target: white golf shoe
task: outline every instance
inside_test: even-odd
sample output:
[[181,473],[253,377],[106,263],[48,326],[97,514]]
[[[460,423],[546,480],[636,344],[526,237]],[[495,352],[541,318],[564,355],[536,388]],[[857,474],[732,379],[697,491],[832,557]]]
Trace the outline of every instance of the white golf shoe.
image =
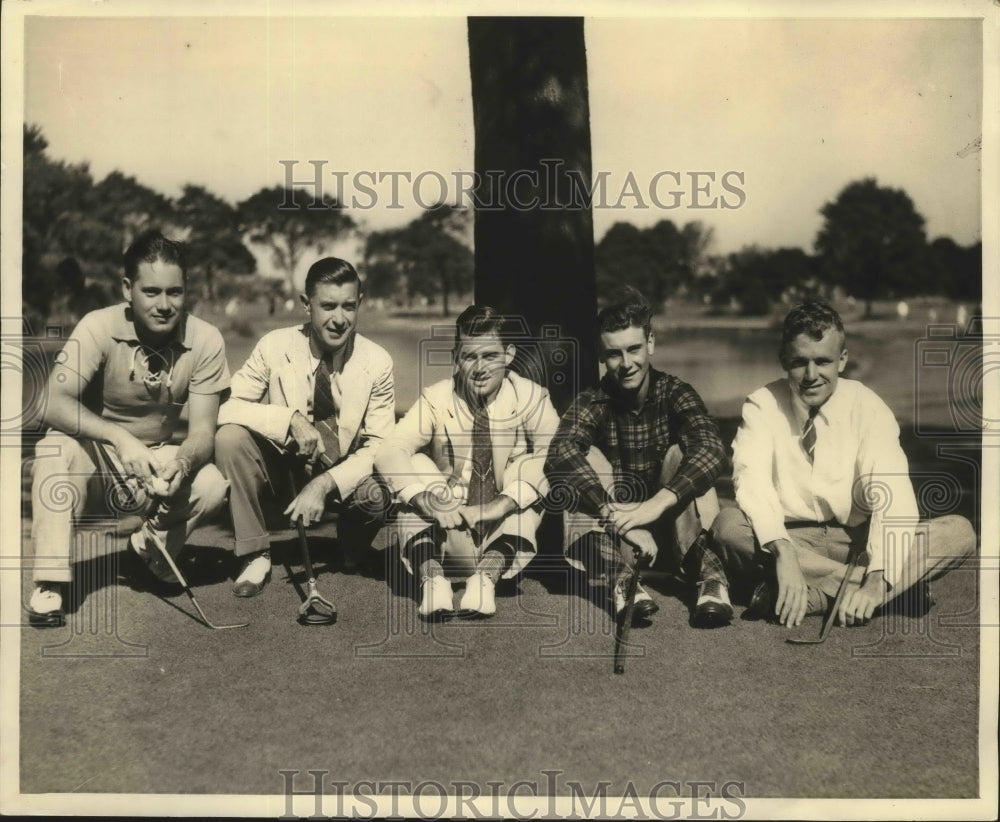
[[495,592],[495,585],[489,577],[478,571],[467,579],[465,589],[458,609],[463,615],[472,617],[483,616],[491,616],[496,613]]
[[426,577],[421,583],[422,595],[421,603],[418,609],[418,614],[422,617],[429,618],[453,612],[453,593],[451,583],[443,576]]

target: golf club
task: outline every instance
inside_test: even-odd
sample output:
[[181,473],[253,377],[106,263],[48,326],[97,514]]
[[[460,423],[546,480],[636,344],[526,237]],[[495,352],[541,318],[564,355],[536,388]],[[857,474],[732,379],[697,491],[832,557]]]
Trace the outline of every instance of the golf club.
[[804,645],[819,644],[825,641],[836,619],[839,607],[843,600],[853,571],[857,566],[861,554],[861,550],[855,550],[847,567],[845,575],[838,589],[832,608],[822,626],[818,639],[792,638],[786,638],[787,643],[797,645]]
[[164,545],[158,543],[158,547],[175,575],[200,615],[204,623],[209,627],[216,630],[245,627],[249,625],[249,622],[235,624],[217,625],[211,622],[207,617],[199,604],[185,579]]
[[[198,612],[204,624],[213,629],[218,630],[244,627],[248,626],[249,622],[235,624],[217,625],[210,621],[196,599],[190,587],[171,556],[164,545],[158,542],[157,546]],[[103,443],[95,441],[98,452],[107,470],[111,475],[114,482],[130,501],[134,501],[134,496],[123,476],[106,451],[106,447]],[[160,505],[158,497],[152,513]]]
[[625,652],[632,623],[636,597],[639,585],[640,572],[638,551],[635,552],[633,570],[628,579],[625,592],[626,606],[623,614],[616,626],[614,653],[614,674],[624,674],[625,670],[624,660]]
[[[304,566],[308,577],[307,590],[305,598],[300,607],[298,621],[304,625],[325,625],[334,624],[337,620],[337,611],[335,605],[320,594],[317,588],[315,574],[311,561],[303,519],[301,515],[296,520],[296,529]],[[294,494],[298,494],[294,469],[289,467],[289,478],[290,486]],[[326,470],[334,464],[322,454],[317,459]]]

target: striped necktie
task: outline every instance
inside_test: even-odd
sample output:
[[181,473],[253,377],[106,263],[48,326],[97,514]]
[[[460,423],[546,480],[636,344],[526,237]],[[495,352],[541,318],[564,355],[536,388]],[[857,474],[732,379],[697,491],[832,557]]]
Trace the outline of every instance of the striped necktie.
[[480,407],[475,410],[472,437],[471,477],[469,486],[468,505],[475,506],[487,504],[497,496],[490,435],[489,420],[485,407]]
[[809,462],[813,464],[817,435],[814,420],[819,410],[819,407],[811,407],[809,411],[809,415],[804,425],[803,431],[800,440],[803,449]]
[[340,448],[337,433],[337,407],[335,403],[331,386],[331,372],[326,358],[321,358],[320,363],[316,370],[313,401],[313,423],[323,438],[327,458],[336,463],[340,457]]

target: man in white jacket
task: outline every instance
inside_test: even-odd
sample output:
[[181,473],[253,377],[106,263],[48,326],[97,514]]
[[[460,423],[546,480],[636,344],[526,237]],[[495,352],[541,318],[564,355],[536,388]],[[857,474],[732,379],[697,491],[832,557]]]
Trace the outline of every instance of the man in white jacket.
[[406,507],[396,521],[403,563],[420,577],[422,596],[418,613],[427,619],[453,612],[453,593],[447,574],[466,576],[465,590],[458,609],[460,616],[487,617],[496,613],[494,587],[499,578],[516,576],[536,552],[535,535],[541,516],[541,500],[548,491],[543,468],[548,447],[559,421],[545,388],[509,370],[516,351],[505,335],[505,318],[489,306],[470,306],[456,321],[453,377],[428,386],[379,450],[375,465]]
[[907,591],[915,591],[913,607],[921,610],[931,605],[925,582],[948,571],[975,550],[976,536],[969,522],[961,516],[946,516],[918,523],[918,510],[896,419],[883,401],[860,382],[841,378],[848,357],[841,317],[825,303],[811,302],[795,307],[784,320],[780,360],[787,376],[755,391],[745,400],[740,428],[733,443],[736,507],[722,510],[710,531],[730,577],[755,575],[758,564],[765,568],[764,582],[757,588],[747,616],[768,617],[788,627],[799,625],[805,615],[825,612],[844,578],[852,552],[866,555],[858,567],[836,616],[843,625],[865,624],[880,607]]
[[[338,541],[346,549],[364,549],[374,536],[389,501],[388,494],[372,475],[375,449],[392,430],[395,417],[392,360],[385,350],[356,332],[362,298],[359,276],[349,262],[328,256],[311,265],[300,300],[309,320],[303,325],[273,330],[261,339],[246,362],[233,377],[231,397],[221,406],[215,444],[217,465],[230,482],[230,505],[235,535],[235,554],[246,561],[232,589],[236,596],[255,596],[266,586],[271,568],[267,507],[277,504],[293,524],[300,515],[306,525],[320,520],[328,506],[339,510]],[[293,497],[289,485],[289,469],[301,487]]]

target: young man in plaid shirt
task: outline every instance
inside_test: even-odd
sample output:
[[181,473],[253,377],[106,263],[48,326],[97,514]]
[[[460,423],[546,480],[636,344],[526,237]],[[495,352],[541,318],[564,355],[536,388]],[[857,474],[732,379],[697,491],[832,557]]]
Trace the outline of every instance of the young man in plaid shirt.
[[[665,556],[661,560],[672,572],[698,580],[698,598],[692,622],[702,628],[729,624],[733,616],[724,569],[716,556],[707,547],[703,532],[719,509],[713,486],[726,464],[726,453],[717,428],[698,394],[687,383],[651,367],[650,358],[654,349],[650,306],[639,293],[630,288],[621,301],[601,311],[598,317],[600,337],[599,353],[606,372],[597,388],[583,391],[564,415],[550,448],[545,470],[553,488],[569,486],[578,505],[566,515],[565,542],[568,561],[594,578],[614,583],[615,610],[620,613],[625,607],[624,583],[634,566],[636,553],[652,562],[661,548]],[[659,607],[641,587],[636,597],[635,616],[648,620]]]

